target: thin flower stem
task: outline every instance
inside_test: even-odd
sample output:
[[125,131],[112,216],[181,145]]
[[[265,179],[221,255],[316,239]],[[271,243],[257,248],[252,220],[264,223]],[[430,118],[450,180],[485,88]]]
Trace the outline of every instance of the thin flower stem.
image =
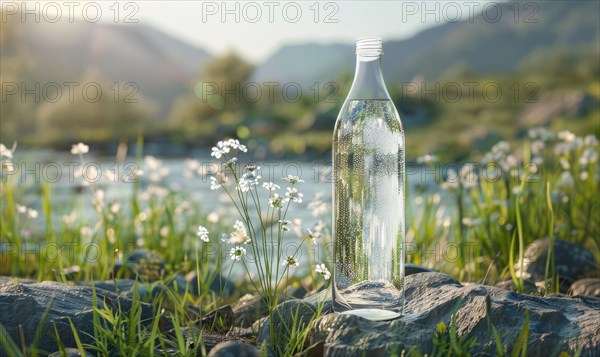
[[267,272],[270,272],[270,263],[268,257],[266,253],[267,251],[266,247],[264,243],[265,241],[266,229],[263,220],[260,207],[260,200],[258,200],[258,192],[256,191],[256,187],[255,185],[255,189],[256,197],[253,193],[251,189],[250,191],[250,195],[252,198],[257,209],[259,219],[261,227],[261,239],[263,243],[263,250],[265,262],[265,267]]
[[[255,245],[256,237],[254,228],[248,212],[247,197],[243,196],[241,190],[237,189],[237,194],[240,204],[242,208],[236,207],[249,229],[250,233],[251,242],[250,246],[251,246],[255,259],[255,264],[261,285],[265,279],[266,275],[262,268],[263,268],[258,262],[258,252]],[[231,166],[230,166],[234,179],[236,186],[239,187],[239,179],[235,169]],[[230,193],[226,190],[227,194],[235,205],[235,201]],[[227,159],[225,155],[223,156]],[[246,265],[246,269],[248,270]]]
[[[279,271],[281,254],[282,245],[281,243],[283,239],[283,223],[280,222],[279,225],[278,237],[277,242],[277,266],[276,270],[275,279],[278,279],[279,275]],[[281,221],[285,221],[287,214],[291,201],[291,198],[287,203],[284,213],[282,218],[280,214],[279,220]],[[281,210],[278,211],[281,213]],[[279,285],[278,283],[276,286]]]

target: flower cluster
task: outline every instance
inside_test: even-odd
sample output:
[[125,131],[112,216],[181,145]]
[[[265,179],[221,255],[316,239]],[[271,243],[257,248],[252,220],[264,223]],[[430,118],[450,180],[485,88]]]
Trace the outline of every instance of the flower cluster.
[[243,258],[242,257],[246,255],[246,249],[240,246],[236,246],[230,250],[230,258],[235,261],[239,261]]
[[4,145],[0,143],[0,173],[5,173],[3,172],[10,173],[15,171],[16,169],[12,161],[14,152],[16,148],[16,142],[10,150]]
[[478,181],[478,174],[473,164],[468,163],[463,165],[458,173],[453,169],[448,169],[447,173],[447,177],[445,181],[442,185],[442,188],[449,190],[456,190],[461,187],[465,189],[469,189],[477,187]]
[[318,242],[323,236],[323,231],[325,228],[325,224],[323,221],[319,220],[318,222],[313,225],[312,229],[310,228],[307,229],[309,239],[312,239],[313,243],[315,246]]
[[326,280],[330,279],[331,275],[331,274],[325,264],[317,264],[315,267],[315,272],[319,274]]
[[482,163],[491,167],[499,167],[503,173],[507,174],[511,173],[514,169],[518,168],[518,160],[510,152],[510,144],[505,141],[500,141],[495,145],[491,148],[490,152],[486,153],[482,159]]
[[3,158],[12,159],[13,157],[14,147],[12,150],[7,148],[5,145],[0,143],[0,159]]
[[205,242],[209,242],[209,238],[208,236],[209,232],[206,227],[202,226],[199,226],[198,229],[197,235],[201,240]]
[[253,186],[258,186],[261,178],[262,178],[257,172],[260,168],[259,166],[251,168],[253,170],[245,169],[249,172],[244,173],[240,179],[238,184],[237,189],[243,192],[248,192]]
[[25,215],[29,218],[32,219],[34,219],[38,217],[38,211],[34,209],[30,208],[27,207],[22,205],[16,204],[16,209],[17,213]]
[[561,174],[557,186],[562,189],[566,189],[575,185],[577,179],[582,182],[587,181],[595,167],[596,180],[598,175],[599,166],[595,165],[598,161],[598,139],[593,135],[588,135],[584,137],[579,137],[568,131],[560,131],[557,136],[559,142],[555,145],[554,150],[555,155],[559,157],[560,166],[564,170]]
[[80,155],[87,154],[89,151],[89,146],[81,142],[80,142],[76,144],[73,144],[70,152],[74,155]]
[[249,236],[245,226],[241,221],[237,220],[236,221],[233,227],[234,227],[234,232],[231,233],[229,237],[229,243],[236,244],[248,244],[251,242],[251,238]]
[[323,215],[328,212],[328,207],[327,203],[323,202],[321,199],[321,193],[316,193],[312,201],[308,204],[308,208],[312,210],[312,215],[315,217],[319,217]]
[[299,266],[299,261],[293,256],[287,256],[282,263],[283,266],[295,267]]
[[240,144],[239,140],[233,139],[228,139],[230,140],[219,141],[216,146],[212,148],[211,156],[212,156],[218,159],[227,154],[233,149],[244,152],[248,152],[246,146]]
[[222,187],[227,181],[227,176],[222,173],[221,173],[216,176],[211,176],[210,179],[210,189],[212,190],[216,190]]

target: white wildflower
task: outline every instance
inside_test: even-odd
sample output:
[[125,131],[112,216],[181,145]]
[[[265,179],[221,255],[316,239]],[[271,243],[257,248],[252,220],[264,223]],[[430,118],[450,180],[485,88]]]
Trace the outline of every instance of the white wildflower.
[[531,139],[538,139],[542,141],[546,141],[553,140],[555,136],[553,132],[543,127],[535,127],[537,128],[533,128],[529,129],[528,134]]
[[210,223],[216,223],[218,222],[220,217],[219,216],[216,212],[210,212],[207,217],[207,221]]
[[274,193],[269,199],[268,202],[269,206],[273,207],[274,208],[282,208],[283,201],[283,197],[282,197],[278,194]]
[[119,213],[121,209],[121,205],[118,203],[113,203],[110,207],[110,212],[114,214],[118,214]]
[[27,216],[32,219],[34,219],[38,217],[38,211],[34,209],[28,208],[27,211]]
[[422,164],[430,164],[434,163],[438,161],[438,157],[435,155],[425,154],[427,155],[419,156],[417,159],[417,163]]
[[150,155],[148,155],[144,157],[144,167],[148,169],[149,170],[159,170],[162,165],[162,161]]
[[232,148],[240,151],[247,152],[247,150],[246,146],[242,145],[241,145],[239,141],[235,139],[230,139],[225,143]]
[[74,155],[81,155],[85,154],[89,152],[89,146],[84,144],[81,142],[80,142],[76,144],[73,144],[70,152]]
[[261,176],[256,174],[255,172],[248,172],[243,175],[239,181],[239,183],[237,189],[243,192],[245,192],[249,191],[252,187],[258,185],[261,178]]
[[106,230],[106,236],[111,244],[115,244],[117,242],[115,229],[111,227]]
[[315,267],[315,272],[319,274],[326,280],[330,279],[331,275],[331,274],[325,265],[326,264],[317,264]]
[[518,163],[517,159],[513,156],[509,155],[504,158],[498,162],[498,163],[503,171],[508,173],[510,172],[518,167]]
[[92,201],[92,205],[98,209],[100,209],[104,207],[105,194],[103,190],[98,190],[94,192],[94,195]]
[[312,210],[312,214],[314,217],[318,217],[326,213],[327,213],[328,206],[327,203],[326,203],[321,200],[321,193],[316,193],[312,201],[308,204],[308,208]]
[[480,220],[478,219],[473,218],[469,217],[464,217],[462,220],[462,225],[466,227],[473,227],[478,224],[479,224]]
[[170,232],[170,228],[167,226],[163,226],[159,231],[160,236],[164,238],[168,237],[168,236]]
[[305,181],[303,180],[302,180],[297,176],[289,175],[283,178],[282,179],[292,184],[301,183]]
[[574,182],[574,179],[572,175],[569,171],[564,171],[561,175],[559,180],[557,184],[560,187],[569,187],[573,186]]
[[287,220],[279,220],[278,223],[279,221],[282,231],[286,232],[290,230],[289,229],[288,225],[293,222]]
[[89,237],[93,234],[93,230],[88,226],[84,226],[80,228],[80,235],[84,237]]
[[298,190],[294,187],[288,187],[287,189],[285,202],[290,201],[290,200],[296,203],[301,203],[302,201],[303,194],[298,192]]
[[596,147],[598,144],[598,140],[595,135],[591,134],[588,134],[584,139],[584,144],[587,146],[592,147]]
[[460,179],[464,188],[468,189],[471,188],[476,187],[478,182],[478,176],[475,170],[475,166],[472,164],[464,164],[460,171]]
[[492,147],[491,151],[495,153],[502,153],[507,154],[510,150],[510,145],[508,142],[504,141],[500,141]]
[[77,218],[77,214],[76,211],[73,211],[69,214],[63,215],[61,218],[64,223],[68,226],[71,227]]
[[580,165],[584,167],[588,165],[588,164],[592,164],[596,162],[598,159],[598,155],[595,149],[585,149],[580,158]]
[[573,133],[569,131],[561,131],[557,135],[559,139],[567,143],[573,142],[576,138],[576,135]]
[[209,242],[209,238],[208,236],[209,232],[206,227],[202,226],[198,226],[197,236],[200,237],[201,240],[205,242]]
[[220,149],[216,147],[212,147],[211,157],[212,156],[213,156],[217,159],[222,158],[220,157],[224,154],[223,153]]
[[16,205],[16,211],[20,214],[25,214],[27,211],[27,207],[23,205],[17,204]]
[[232,260],[237,261],[241,260],[244,255],[246,255],[246,249],[240,246],[236,246],[236,247],[231,249],[230,254],[230,256]]
[[234,227],[235,231],[230,234],[229,240],[229,243],[236,244],[241,244],[243,243],[248,244],[252,241],[251,240],[243,223],[237,219],[233,227]]
[[307,228],[308,233],[308,237],[312,240],[315,245],[318,243],[318,240],[321,236],[321,229],[318,223],[314,228],[315,229],[314,231],[309,228]]
[[212,190],[216,190],[222,187],[222,186],[225,182],[225,176],[221,174],[219,179],[213,176],[210,177],[210,189]]
[[283,266],[295,267],[299,266],[299,262],[295,257],[291,256],[287,256],[282,263]]
[[271,182],[264,182],[262,186],[264,188],[270,191],[272,191],[280,188],[280,186]]
[[531,152],[534,154],[540,154],[543,150],[545,146],[544,141],[540,140],[536,140],[531,143]]
[[449,168],[447,171],[446,178],[445,182],[442,183],[442,188],[446,190],[453,190],[458,189],[459,185],[459,177],[457,172],[453,168]]
[[13,157],[13,151],[7,148],[4,144],[0,144],[0,158],[5,157],[9,159],[12,159]]
[[191,208],[191,204],[187,201],[183,200],[175,209],[175,213],[178,215],[190,210]]

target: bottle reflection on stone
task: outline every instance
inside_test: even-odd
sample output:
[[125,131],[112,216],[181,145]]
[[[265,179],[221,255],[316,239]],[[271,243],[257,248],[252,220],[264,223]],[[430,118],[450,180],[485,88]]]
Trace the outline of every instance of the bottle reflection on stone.
[[378,38],[362,38],[357,40],[357,67],[352,87],[336,121],[333,137],[333,229],[335,261],[333,279],[333,299],[335,311],[355,314],[374,320],[388,320],[400,316],[403,304],[404,253],[405,229],[405,153],[404,131],[397,111],[385,87],[381,70],[382,41]]

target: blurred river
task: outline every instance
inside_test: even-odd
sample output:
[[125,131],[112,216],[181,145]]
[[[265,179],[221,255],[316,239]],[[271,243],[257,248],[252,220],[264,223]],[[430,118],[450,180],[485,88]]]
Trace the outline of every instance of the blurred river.
[[[19,193],[16,203],[39,210],[40,214],[33,229],[44,226],[44,218],[41,212],[41,186],[43,182],[51,183],[53,206],[58,210],[55,214],[55,220],[75,209],[80,217],[92,219],[96,214],[92,206],[93,192],[82,184],[84,180],[80,173],[82,166],[87,181],[92,182],[95,187],[104,191],[106,202],[119,202],[123,207],[127,208],[135,186],[132,180],[139,180],[141,193],[152,185],[167,188],[180,194],[183,200],[200,203],[203,214],[216,213],[224,223],[234,222],[237,216],[229,198],[222,189],[210,190],[210,176],[219,169],[218,161],[210,156],[210,150],[196,150],[189,156],[195,160],[180,158],[165,158],[145,157],[138,163],[134,158],[128,157],[122,160],[117,160],[113,157],[100,157],[89,154],[84,155],[83,166],[78,156],[69,153],[48,150],[22,151],[16,150],[14,161],[18,167],[9,179],[17,182]],[[330,209],[332,187],[331,178],[331,163],[327,161],[299,161],[265,160],[255,163],[260,166],[261,184],[270,180],[282,187],[278,192],[283,195],[286,187],[290,185],[281,178],[290,175],[300,176],[305,182],[297,184],[298,191],[304,195],[302,203],[291,205],[288,219],[300,218],[308,227],[317,221],[308,205],[317,194],[321,195],[321,199]],[[408,164],[407,169],[408,186],[407,214],[411,214],[413,199],[417,188],[423,189],[430,188],[437,189],[436,176],[430,171],[420,166]],[[258,192],[264,196],[264,208],[268,195],[267,191],[261,186]],[[331,215],[329,210],[323,217],[330,227]],[[246,162],[241,158],[238,166],[242,171]]]

